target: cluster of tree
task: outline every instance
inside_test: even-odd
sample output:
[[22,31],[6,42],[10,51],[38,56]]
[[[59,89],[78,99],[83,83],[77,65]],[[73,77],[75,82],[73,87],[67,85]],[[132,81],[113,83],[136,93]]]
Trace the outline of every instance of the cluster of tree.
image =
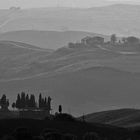
[[131,36],[131,37],[124,38],[122,39],[124,43],[135,44],[139,44],[140,43],[140,39],[136,37]]
[[86,37],[82,39],[80,39],[82,40],[78,43],[79,42],[75,43],[70,42],[68,45],[69,48],[76,48],[81,47],[79,48],[84,47],[89,47],[94,45],[103,44],[104,44],[104,38],[102,37],[97,36],[93,37],[88,36]]
[[16,102],[12,104],[13,109],[14,108],[21,109],[37,109],[46,110],[44,109],[49,110],[51,110],[51,97],[47,97],[49,98],[45,97],[43,98],[41,93],[40,92],[38,103],[37,103],[34,95],[32,93],[30,96],[24,92],[21,92],[23,93],[17,95],[17,97]]
[[44,99],[40,93],[39,98],[39,107],[40,109],[44,109],[51,110],[51,98],[50,95],[47,99],[46,96]]
[[19,109],[32,108],[36,108],[37,106],[35,99],[35,97],[32,93],[29,98],[29,95],[23,92],[22,93],[17,95],[17,97],[16,102],[12,104],[12,107],[15,108]]
[[118,40],[116,35],[114,33],[112,36],[111,34],[110,43],[113,44],[118,44],[116,43],[123,44],[131,44],[129,45],[136,44],[140,44],[140,39],[136,37],[132,36],[126,37],[121,38],[123,39]]
[[110,41],[106,42],[103,40],[106,40],[102,37],[98,36],[92,37],[88,36],[80,40],[82,41],[78,43],[74,43],[70,42],[68,45],[69,48],[80,48],[85,47],[89,47],[93,46],[92,47],[96,45],[100,45],[107,44],[116,45],[120,44],[118,45],[125,45],[123,44],[127,45],[131,44],[130,45],[134,44],[132,45],[140,44],[140,39],[136,37],[132,36],[128,37],[124,37],[120,39],[117,39],[119,38],[115,35],[117,34],[112,34],[110,38]]
[[[12,103],[12,108],[15,109],[13,108],[22,109],[34,109],[45,110],[49,110],[50,112],[51,108],[51,97],[47,97],[49,98],[45,97],[43,99],[41,92],[39,96],[38,102],[37,103],[34,95],[35,94],[31,94],[31,95],[24,93],[26,92],[21,92],[21,94],[18,94],[17,97],[16,102]],[[9,101],[6,96],[5,94],[1,96],[0,102],[1,110],[8,110],[9,105]]]
[[2,95],[1,100],[0,98],[0,102],[1,110],[8,110],[9,105],[9,101],[6,97],[6,95]]

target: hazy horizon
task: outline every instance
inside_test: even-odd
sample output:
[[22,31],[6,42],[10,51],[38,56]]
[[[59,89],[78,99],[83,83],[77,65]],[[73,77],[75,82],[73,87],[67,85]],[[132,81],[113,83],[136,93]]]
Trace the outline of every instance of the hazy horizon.
[[6,9],[13,6],[17,6],[23,8],[31,8],[48,7],[76,7],[85,8],[97,6],[102,6],[114,4],[134,4],[139,5],[140,3],[140,1],[136,0],[66,0],[68,1],[64,0],[52,0],[54,1],[50,0],[0,0],[0,9]]

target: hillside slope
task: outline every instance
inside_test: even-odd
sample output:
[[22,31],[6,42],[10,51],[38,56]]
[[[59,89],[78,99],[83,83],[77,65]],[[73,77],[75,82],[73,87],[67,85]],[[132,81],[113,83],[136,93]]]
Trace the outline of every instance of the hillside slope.
[[8,10],[2,11],[0,19],[0,28],[1,32],[5,32],[21,30],[51,30],[64,31],[71,30],[82,31],[93,32],[103,34],[109,34],[115,33],[121,35],[131,35],[140,36],[140,26],[139,28],[140,20],[140,10],[139,5],[127,5],[123,4],[125,5],[114,5],[102,7],[95,7],[87,9],[72,8],[74,9],[69,8],[47,9],[48,8],[18,10],[14,11]]
[[37,96],[41,92],[44,94],[50,95],[53,99],[53,107],[55,112],[56,106],[61,103],[63,105],[63,109],[67,112],[70,107],[73,114],[78,115],[83,114],[83,112],[88,113],[88,112],[97,111],[105,109],[111,109],[112,107],[116,108],[125,106],[130,107],[134,105],[139,105],[140,95],[139,97],[140,86],[139,88],[140,77],[139,75],[126,72],[119,71],[111,68],[101,67],[94,67],[92,68],[75,72],[62,73],[57,75],[51,76],[45,74],[34,77],[27,79],[22,79],[7,81],[0,82],[1,91],[6,93],[11,100],[15,99],[14,95],[23,90],[28,92],[33,93]]
[[95,45],[90,47],[68,48],[62,48],[55,51],[51,52],[47,50],[41,49],[35,47],[34,50],[29,44],[29,47],[24,48],[20,42],[21,47],[17,46],[20,43],[12,44],[9,42],[1,42],[1,55],[1,59],[0,88],[2,93],[6,93],[11,100],[11,102],[15,100],[16,94],[22,91],[33,93],[37,96],[41,92],[44,94],[50,95],[53,99],[53,107],[55,112],[57,107],[60,103],[63,105],[64,111],[69,112],[70,109],[72,113],[76,115],[80,115],[84,113],[89,113],[95,111],[122,107],[126,107],[139,106],[139,102],[140,98],[139,94],[140,90],[139,84],[140,82],[140,58],[139,54],[121,54],[113,50],[109,51]]
[[94,122],[98,123],[107,124],[118,126],[129,127],[136,127],[140,125],[140,110],[136,109],[121,109],[117,110],[113,110],[100,112],[89,114],[85,116],[86,121],[90,122]]
[[5,75],[9,74],[13,71],[17,72],[18,68],[21,69],[27,65],[31,63],[37,62],[41,61],[41,60],[52,52],[52,50],[46,49],[42,49],[38,47],[31,45],[23,43],[10,41],[0,41],[0,73],[0,75],[1,79],[3,75]]
[[103,37],[107,40],[109,40],[109,37],[104,35],[101,35],[93,33],[78,31],[64,31],[66,32],[60,31],[47,31],[29,30],[24,30],[22,31],[18,31],[8,32],[0,34],[0,40],[7,40],[12,41],[21,42],[34,45],[34,46],[38,46],[42,48],[46,48],[55,49],[60,48],[67,45],[70,42],[78,42],[83,38],[87,36],[99,36]]
[[37,97],[40,92],[44,94],[50,95],[53,99],[53,103],[54,111],[56,111],[56,107],[61,103],[63,105],[64,111],[69,112],[68,109],[74,114],[79,116],[84,113],[89,113],[94,111],[98,111],[106,109],[110,109],[122,107],[131,107],[135,106],[139,107],[139,103],[140,97],[139,95],[140,89],[139,85],[140,81],[140,53],[134,54],[123,54],[115,50],[115,48],[110,50],[103,48],[104,46],[95,45],[87,47],[81,47],[71,48],[65,47],[58,49],[54,51],[46,49],[43,49],[19,42],[7,41],[0,41],[0,61],[0,88],[2,93],[6,93],[11,102],[15,99],[18,92],[25,91],[30,93],[34,93]]

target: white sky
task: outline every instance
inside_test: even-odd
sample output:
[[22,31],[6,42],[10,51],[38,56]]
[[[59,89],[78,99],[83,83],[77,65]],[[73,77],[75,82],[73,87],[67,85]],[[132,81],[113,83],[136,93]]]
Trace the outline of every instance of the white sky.
[[8,8],[12,6],[19,6],[23,8],[41,7],[56,7],[58,5],[62,7],[66,7],[64,6],[71,7],[88,7],[99,6],[111,4],[116,3],[127,3],[136,4],[140,4],[140,0],[0,0],[0,8]]

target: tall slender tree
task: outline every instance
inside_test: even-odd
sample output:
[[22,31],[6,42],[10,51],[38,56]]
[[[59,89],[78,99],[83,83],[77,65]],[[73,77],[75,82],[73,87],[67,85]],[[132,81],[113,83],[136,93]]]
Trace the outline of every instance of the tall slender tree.
[[2,95],[1,102],[2,105],[5,105],[6,103],[6,95],[4,95],[6,94]]
[[26,97],[25,92],[22,92],[21,95],[21,101],[20,99],[21,105],[21,107],[23,110],[26,106]]
[[30,107],[29,106],[29,95],[27,93],[26,98],[26,108]]
[[51,108],[51,100],[52,100],[50,96],[48,98],[48,109],[50,112]]
[[21,109],[21,98],[19,93],[17,96],[16,103],[16,107],[17,109]]
[[32,94],[31,93],[30,100],[30,106],[31,108],[35,108],[36,107],[35,96]]
[[62,107],[63,106],[59,105],[59,109],[58,110],[61,115],[62,112]]
[[39,101],[39,107],[41,110],[42,106],[42,94],[40,92],[39,99],[38,103]]
[[114,44],[116,43],[117,39],[116,34],[112,34],[111,37],[111,43]]
[[5,94],[1,96],[3,97],[0,99],[0,105],[2,110],[8,110],[9,103],[9,99],[8,101]]

